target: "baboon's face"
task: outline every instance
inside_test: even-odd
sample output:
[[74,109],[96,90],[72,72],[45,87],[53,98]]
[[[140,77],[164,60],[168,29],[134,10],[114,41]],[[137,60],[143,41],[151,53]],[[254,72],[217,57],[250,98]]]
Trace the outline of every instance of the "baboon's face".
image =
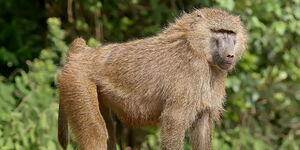
[[193,23],[191,25],[191,31],[189,34],[190,42],[195,49],[198,49],[198,52],[204,53],[209,64],[213,66],[217,67],[223,70],[228,70],[232,69],[241,56],[245,48],[247,36],[242,23],[239,17],[231,15],[227,12],[220,10],[202,9],[192,13],[191,16],[195,18]]
[[235,64],[236,50],[235,46],[236,42],[236,33],[232,31],[226,30],[212,30],[210,42],[210,52],[209,52],[211,56],[209,61],[211,61],[209,63],[213,65],[217,65],[220,68],[224,70],[230,70],[234,65]]

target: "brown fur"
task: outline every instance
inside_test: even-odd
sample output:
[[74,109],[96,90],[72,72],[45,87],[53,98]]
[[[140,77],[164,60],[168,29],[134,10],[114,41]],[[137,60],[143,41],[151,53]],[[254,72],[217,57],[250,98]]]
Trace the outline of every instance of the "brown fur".
[[[242,23],[239,18],[221,10],[204,8],[194,11],[179,18],[162,32],[155,36],[139,40],[130,41],[125,43],[107,45],[93,49],[87,46],[83,39],[79,38],[72,43],[68,52],[68,57],[63,69],[58,74],[58,87],[60,95],[59,132],[59,140],[63,148],[67,148],[67,122],[69,122],[75,134],[80,150],[99,150],[114,149],[115,139],[112,124],[106,116],[110,111],[114,112],[123,123],[133,126],[156,125],[161,124],[161,150],[181,150],[186,129],[191,128],[191,142],[193,149],[211,150],[211,132],[214,122],[218,121],[223,109],[225,90],[224,82],[228,72],[240,57],[245,49],[246,41],[246,33]],[[232,32],[237,41],[232,50],[233,45],[225,42],[227,48],[235,54],[235,58],[229,61],[233,63],[230,67],[221,64],[228,58],[212,40],[214,33],[220,35],[227,40],[234,40],[228,34]],[[216,53],[218,53],[218,59],[214,59]]]

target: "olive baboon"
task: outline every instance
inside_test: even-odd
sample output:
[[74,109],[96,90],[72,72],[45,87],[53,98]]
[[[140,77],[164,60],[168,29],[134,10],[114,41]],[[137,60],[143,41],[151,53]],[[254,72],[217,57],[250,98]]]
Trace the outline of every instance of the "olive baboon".
[[203,8],[183,15],[161,32],[155,36],[139,40],[130,41],[125,43],[111,44],[96,48],[91,48],[86,45],[84,40],[80,38],[74,40],[69,49],[66,62],[62,70],[58,72],[58,86],[60,97],[59,119],[58,126],[58,136],[60,143],[65,150],[67,146],[67,126],[69,122],[75,134],[80,150],[98,150],[115,149],[114,134],[109,117],[109,111],[114,112],[123,123],[133,126],[154,125],[160,124],[161,128],[161,150],[180,150],[182,147],[186,129],[190,128],[191,143],[194,150],[211,150],[211,134],[214,122],[218,121],[223,109],[225,93],[224,82],[227,76],[227,72],[233,67],[242,54],[246,47],[247,35],[242,22],[239,17],[231,15],[225,11],[215,9]]

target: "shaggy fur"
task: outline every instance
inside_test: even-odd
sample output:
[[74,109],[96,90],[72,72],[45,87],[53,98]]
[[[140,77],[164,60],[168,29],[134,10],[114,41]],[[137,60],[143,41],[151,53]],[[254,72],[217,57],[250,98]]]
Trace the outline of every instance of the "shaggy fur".
[[[139,40],[130,41],[125,43],[111,44],[96,48],[91,48],[86,45],[84,40],[80,38],[74,40],[69,49],[67,60],[62,70],[58,72],[58,87],[60,95],[59,123],[58,136],[62,146],[65,150],[67,146],[67,124],[70,123],[79,146],[81,150],[98,150],[115,149],[115,138],[111,120],[102,113],[106,109],[115,113],[122,122],[133,127],[148,125],[161,125],[161,150],[181,150],[186,129],[190,128],[192,149],[211,150],[211,132],[214,122],[218,121],[223,109],[225,90],[224,82],[228,72],[241,56],[245,48],[247,36],[242,23],[239,18],[221,10],[205,8],[183,15],[161,32],[155,36]],[[232,60],[232,66],[224,70],[220,64],[226,59],[215,45],[212,39],[215,32],[228,38],[227,33],[234,33],[236,42],[232,51],[235,56]],[[220,55],[219,63],[213,58],[216,52]]]

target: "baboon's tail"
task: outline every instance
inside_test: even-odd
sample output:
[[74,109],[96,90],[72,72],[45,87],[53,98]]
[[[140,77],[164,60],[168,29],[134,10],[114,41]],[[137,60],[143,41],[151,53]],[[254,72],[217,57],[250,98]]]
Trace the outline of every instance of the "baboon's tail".
[[58,123],[58,139],[60,144],[64,150],[68,149],[67,148],[68,142],[68,122],[65,115],[64,114],[63,110],[62,105],[59,106]]
[[59,90],[59,104],[58,121],[58,140],[63,149],[65,150],[67,149],[68,141],[68,125],[67,116],[65,114],[62,102],[63,100],[61,88],[61,70],[58,70],[57,73],[57,79],[58,83],[57,86]]
[[[59,70],[57,73],[57,79],[58,83],[57,88],[58,86],[60,100],[59,105],[58,124],[58,140],[63,149],[67,150],[68,140],[68,116],[66,116],[66,111],[64,107],[66,107],[64,103],[68,97],[66,94],[68,94],[68,89],[71,87],[67,87],[65,80],[65,74],[63,74],[65,67],[63,70]],[[65,64],[70,63],[67,61],[73,58],[75,59],[78,57],[79,57],[81,52],[84,52],[84,49],[88,49],[89,48],[86,44],[85,40],[81,38],[76,38],[70,45],[67,54],[67,59]]]
[[100,111],[98,99],[97,88],[96,84],[88,76],[90,72],[86,69],[82,69],[82,67],[90,67],[90,56],[88,51],[93,49],[87,46],[84,40],[80,38],[76,38],[69,47],[67,58],[67,60],[62,70],[57,72],[57,85],[59,92],[60,103],[59,107],[58,128],[58,139],[61,146],[65,149],[67,148],[68,138],[68,125],[70,125],[75,137],[77,144],[80,149],[89,150],[106,150],[107,148],[108,133],[107,132],[105,121]]
[[[59,90],[59,94],[60,100],[59,105],[58,124],[58,140],[63,149],[67,150],[68,140],[68,118],[66,115],[65,109],[64,102],[67,96],[66,95],[66,90],[67,92],[70,87],[66,87],[65,82],[64,83],[65,78],[63,74],[61,73],[64,71],[59,70],[57,73],[57,78],[58,84],[57,86]],[[70,44],[69,49],[67,53],[67,59],[66,63],[68,63],[68,60],[71,58],[75,58],[79,56],[83,49],[85,49],[89,48],[86,44],[85,40],[81,38],[77,38]]]

